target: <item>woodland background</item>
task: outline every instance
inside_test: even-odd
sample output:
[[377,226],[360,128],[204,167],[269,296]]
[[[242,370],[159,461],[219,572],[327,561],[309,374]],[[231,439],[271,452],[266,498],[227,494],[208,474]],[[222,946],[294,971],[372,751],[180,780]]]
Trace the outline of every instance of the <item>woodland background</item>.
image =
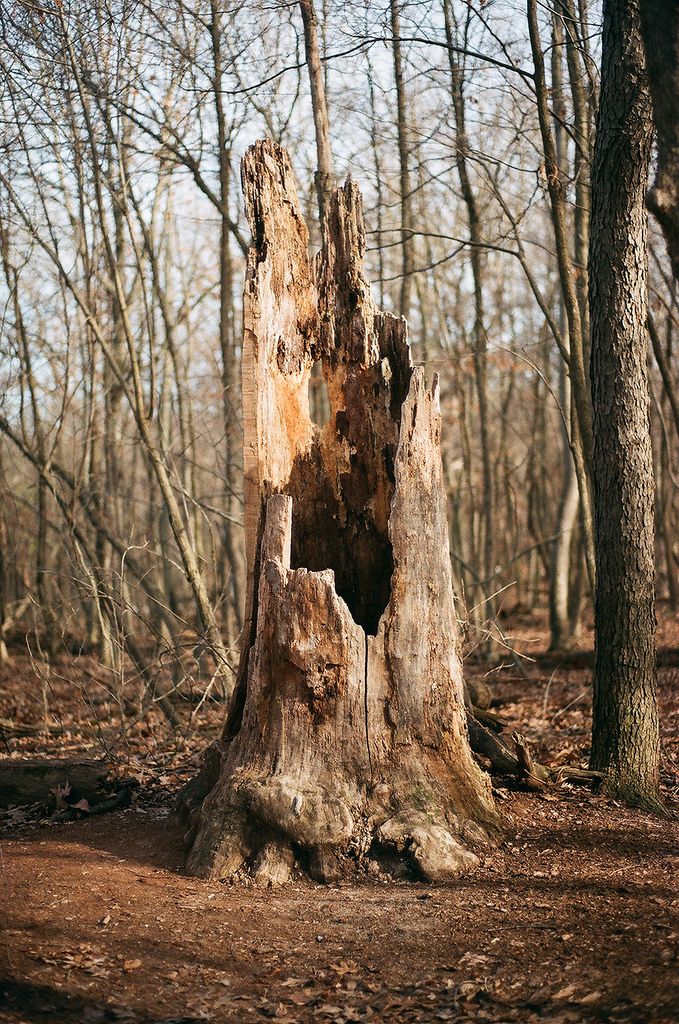
[[[253,140],[267,134],[293,152],[309,223],[316,219],[316,151],[301,19],[298,3],[170,3],[113,2],[2,5],[0,224],[2,322],[0,372],[0,628],[4,637],[19,625],[35,658],[50,658],[59,648],[94,653],[124,687],[139,687],[173,714],[162,694],[200,675],[209,684],[214,665],[236,665],[244,590],[240,396],[240,295],[248,237],[239,188],[239,158]],[[543,87],[563,181],[562,211],[550,203],[531,49],[524,11],[509,3],[324,3],[316,9],[335,178],[351,173],[364,191],[368,232],[367,273],[380,304],[408,317],[415,360],[441,375],[445,461],[453,567],[468,649],[507,655],[506,618],[516,611],[547,610],[554,649],[572,643],[588,601],[587,543],[576,472],[582,442],[565,360],[587,363],[587,261],[590,158],[598,88],[600,8],[568,0],[535,9],[547,76]],[[675,611],[679,602],[677,520],[676,295],[658,229],[651,224],[649,357],[656,484],[658,597]],[[576,282],[585,351],[571,352],[561,286],[564,272]],[[314,414],[323,421],[324,397],[319,379],[312,385]],[[566,225],[565,245],[554,228],[559,215]]]
[[[522,1024],[670,1024],[677,1010],[676,824],[663,815],[676,804],[678,783],[679,427],[676,288],[657,223],[650,217],[648,360],[654,467],[658,672],[648,616],[642,621],[649,708],[659,705],[663,808],[630,809],[614,794],[568,784],[568,770],[591,754],[593,540],[587,476],[591,473],[588,286],[590,182],[601,60],[602,4],[579,0],[469,0],[316,0],[317,65],[308,55],[309,0],[165,0],[0,0],[0,791],[39,775],[39,799],[0,814],[0,1021],[174,1023],[207,1021],[512,1021]],[[238,660],[245,593],[241,375],[241,295],[249,238],[239,182],[241,157],[254,141],[268,135],[291,153],[315,249],[324,189],[351,174],[363,192],[367,233],[366,273],[379,306],[408,317],[414,359],[441,378],[442,442],[457,615],[462,625],[465,685],[493,703],[486,717],[524,735],[551,781],[532,789],[526,777],[492,779],[503,831],[476,871],[444,887],[380,876],[320,886],[300,876],[274,890],[187,877],[184,832],[170,814],[181,786],[197,776],[207,744],[219,737]],[[63,784],[82,763],[97,778],[96,809]],[[309,385],[312,410],[319,424],[329,415],[321,375]],[[311,98],[310,80],[327,98],[327,135]],[[638,16],[635,1],[608,0],[609,13]],[[626,614],[636,598],[635,577],[619,592]],[[657,753],[653,728],[641,738]],[[627,521],[612,507],[609,526]]]

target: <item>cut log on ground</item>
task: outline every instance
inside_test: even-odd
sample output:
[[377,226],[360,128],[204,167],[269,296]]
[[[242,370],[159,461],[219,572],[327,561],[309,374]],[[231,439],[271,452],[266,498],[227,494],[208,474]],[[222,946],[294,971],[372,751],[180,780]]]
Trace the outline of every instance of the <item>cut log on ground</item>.
[[[454,610],[440,446],[439,384],[411,365],[406,322],[376,308],[362,270],[365,240],[361,194],[351,180],[329,198],[321,253],[312,264],[289,157],[269,141],[256,144],[243,159],[242,178],[252,237],[244,295],[243,392],[246,545],[248,565],[246,624],[236,691],[221,742],[211,750],[202,774],[183,792],[179,807],[189,825],[189,871],[204,877],[252,877],[263,884],[284,881],[296,866],[323,881],[351,872],[388,870],[436,881],[452,879],[477,864],[474,848],[487,842],[497,825],[489,779],[472,758],[466,726],[457,623]],[[309,375],[320,360],[331,415],[321,428],[312,422],[309,410]]]
[[0,807],[18,806],[40,802],[55,802],[53,791],[69,789],[69,795],[73,802],[84,798],[92,805],[108,794],[105,782],[110,765],[103,761],[64,759],[41,760],[37,759],[25,760],[6,759],[0,762]]

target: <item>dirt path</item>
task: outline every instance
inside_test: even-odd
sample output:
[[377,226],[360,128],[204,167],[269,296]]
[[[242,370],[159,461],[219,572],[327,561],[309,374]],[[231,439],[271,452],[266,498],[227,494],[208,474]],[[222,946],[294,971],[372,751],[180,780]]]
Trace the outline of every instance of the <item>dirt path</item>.
[[547,1021],[560,1024],[588,1021],[671,1022],[679,1016],[678,962],[677,827],[575,794],[558,798],[512,794],[502,802],[508,829],[504,842],[471,877],[448,889],[411,884],[318,886],[295,883],[275,892],[239,888],[182,877],[182,848],[163,808],[134,808],[96,820],[28,831],[1,844],[2,935],[0,939],[0,1020],[12,1023],[254,1021]]

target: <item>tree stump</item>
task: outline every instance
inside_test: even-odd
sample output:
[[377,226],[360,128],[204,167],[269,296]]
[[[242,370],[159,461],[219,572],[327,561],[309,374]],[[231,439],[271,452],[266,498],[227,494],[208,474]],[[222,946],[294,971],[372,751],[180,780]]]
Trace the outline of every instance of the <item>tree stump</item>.
[[[478,863],[472,848],[487,841],[496,824],[489,779],[472,759],[465,720],[462,674],[452,587],[440,447],[439,385],[411,363],[406,321],[376,308],[362,270],[365,242],[361,194],[351,180],[329,198],[321,251],[312,262],[289,156],[271,141],[252,146],[242,162],[242,181],[252,234],[244,294],[243,395],[246,538],[248,573],[246,619],[238,681],[222,739],[210,752],[202,775],[187,789],[182,802],[190,822],[188,870],[203,877],[251,877],[266,884],[284,881],[296,866],[327,882],[350,872],[383,870],[436,881],[451,879]],[[312,422],[308,397],[312,366],[320,360],[330,413],[322,428]]]

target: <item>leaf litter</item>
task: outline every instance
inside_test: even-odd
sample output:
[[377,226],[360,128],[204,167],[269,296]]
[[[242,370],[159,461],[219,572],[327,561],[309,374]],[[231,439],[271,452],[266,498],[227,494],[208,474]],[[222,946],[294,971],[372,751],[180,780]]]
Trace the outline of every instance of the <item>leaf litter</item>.
[[[570,786],[537,795],[517,792],[510,782],[496,781],[494,788],[506,829],[498,845],[470,877],[447,889],[408,883],[324,886],[296,883],[267,893],[184,878],[182,838],[169,817],[175,792],[198,770],[203,749],[220,730],[224,708],[207,700],[189,738],[173,735],[156,709],[125,722],[84,658],[64,658],[53,676],[53,729],[39,731],[45,709],[20,657],[13,650],[14,666],[0,668],[0,719],[21,726],[4,737],[7,758],[72,756],[105,757],[112,779],[135,778],[131,807],[96,818],[80,807],[84,821],[55,824],[43,806],[0,811],[5,837],[2,844],[0,947],[5,967],[0,985],[0,1020],[15,1024],[26,1019],[64,1024],[99,1021],[144,1024],[270,1020],[280,1022],[453,1022],[669,1024],[679,1018],[677,827]],[[557,763],[587,763],[592,639],[586,635],[582,650],[557,668],[540,656],[526,666],[526,678],[494,672],[492,690],[510,729],[522,728],[538,757]],[[664,738],[663,787],[670,803],[679,792],[679,671],[661,660],[660,689]],[[679,650],[679,626],[661,621],[661,649]],[[514,627],[516,640],[537,635],[535,620]],[[177,712],[186,724],[194,709],[188,705]]]

